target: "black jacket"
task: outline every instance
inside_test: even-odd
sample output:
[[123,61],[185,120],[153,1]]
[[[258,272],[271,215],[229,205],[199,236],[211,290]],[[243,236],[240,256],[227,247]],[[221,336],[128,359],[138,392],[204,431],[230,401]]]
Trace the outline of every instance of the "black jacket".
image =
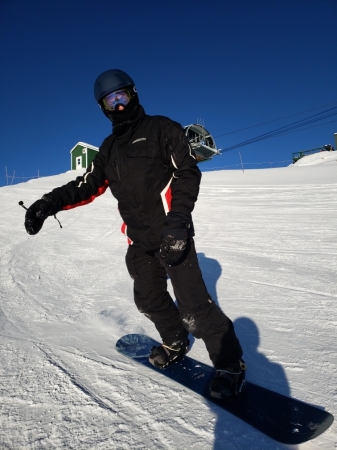
[[108,186],[118,202],[118,208],[123,220],[122,231],[127,235],[129,244],[135,244],[148,251],[156,251],[159,247],[166,215],[170,211],[190,217],[198,196],[201,174],[196,164],[197,162],[181,126],[177,123],[163,116],[147,116],[140,105],[137,118],[123,135],[111,134],[105,139],[93,161],[84,175],[69,183],[52,191],[48,196],[52,197],[57,210],[66,210],[89,203],[105,192]]

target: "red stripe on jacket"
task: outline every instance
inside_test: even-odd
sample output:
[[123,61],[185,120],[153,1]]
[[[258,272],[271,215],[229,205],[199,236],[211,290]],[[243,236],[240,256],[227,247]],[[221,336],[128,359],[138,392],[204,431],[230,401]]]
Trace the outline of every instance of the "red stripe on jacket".
[[123,222],[121,226],[121,231],[127,238],[127,242],[130,246],[131,244],[132,246],[133,242],[127,235],[127,226],[125,222]]
[[171,185],[165,194],[165,198],[167,202],[168,210],[171,211],[172,198],[172,194]]
[[91,196],[87,199],[72,205],[67,205],[63,207],[63,210],[67,210],[75,208],[79,206],[83,206],[92,202],[98,197],[104,193],[108,187],[109,185],[109,181],[107,180],[105,180],[104,185],[99,188],[95,194]]

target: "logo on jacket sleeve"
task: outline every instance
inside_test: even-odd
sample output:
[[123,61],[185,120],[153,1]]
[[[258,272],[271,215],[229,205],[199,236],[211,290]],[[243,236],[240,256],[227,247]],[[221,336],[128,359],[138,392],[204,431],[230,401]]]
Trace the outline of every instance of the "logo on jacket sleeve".
[[133,141],[132,144],[142,141],[146,141],[148,139],[145,137],[141,137],[143,138],[139,138]]

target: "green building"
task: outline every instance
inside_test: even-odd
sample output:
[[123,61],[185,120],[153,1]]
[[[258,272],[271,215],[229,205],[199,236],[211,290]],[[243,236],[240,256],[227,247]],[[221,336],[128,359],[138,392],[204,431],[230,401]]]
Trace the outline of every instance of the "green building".
[[86,143],[79,142],[70,150],[71,158],[71,170],[86,169],[92,161],[97,153],[98,152],[98,148]]

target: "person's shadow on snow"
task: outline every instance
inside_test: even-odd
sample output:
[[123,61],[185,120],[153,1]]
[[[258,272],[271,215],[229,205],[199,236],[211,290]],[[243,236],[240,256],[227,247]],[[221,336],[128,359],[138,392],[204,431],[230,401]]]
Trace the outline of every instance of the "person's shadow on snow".
[[206,257],[204,253],[198,253],[197,255],[200,268],[202,272],[203,278],[205,282],[207,290],[211,297],[214,302],[219,305],[217,295],[216,286],[217,282],[221,275],[222,271],[221,266],[217,260],[210,258]]
[[240,317],[233,322],[236,333],[242,346],[244,355],[243,357],[247,366],[247,379],[252,382],[272,390],[277,390],[281,395],[290,396],[290,387],[283,369],[281,365],[271,361],[263,353],[259,352],[260,339],[258,328],[254,321],[247,317]]
[[[243,358],[247,366],[246,380],[278,392],[286,396],[290,396],[290,388],[283,368],[278,364],[269,360],[264,354],[259,351],[260,339],[260,334],[257,326],[253,320],[247,317],[240,317],[233,322],[237,336],[240,341],[243,351]],[[213,450],[219,450],[225,448],[229,450],[238,446],[241,448],[258,445],[259,435],[265,450],[283,449],[290,448],[268,438],[251,428],[253,434],[247,435],[247,425],[220,408],[210,403],[209,406],[216,417],[216,421],[214,431],[214,441]],[[216,287],[217,282],[221,275],[222,271],[221,266],[217,260],[206,257],[204,253],[198,253],[198,258],[199,262],[207,289],[213,300],[219,305],[218,297]],[[245,435],[242,441],[240,435]],[[292,449],[297,448],[292,445]],[[232,429],[234,424],[235,430]]]

